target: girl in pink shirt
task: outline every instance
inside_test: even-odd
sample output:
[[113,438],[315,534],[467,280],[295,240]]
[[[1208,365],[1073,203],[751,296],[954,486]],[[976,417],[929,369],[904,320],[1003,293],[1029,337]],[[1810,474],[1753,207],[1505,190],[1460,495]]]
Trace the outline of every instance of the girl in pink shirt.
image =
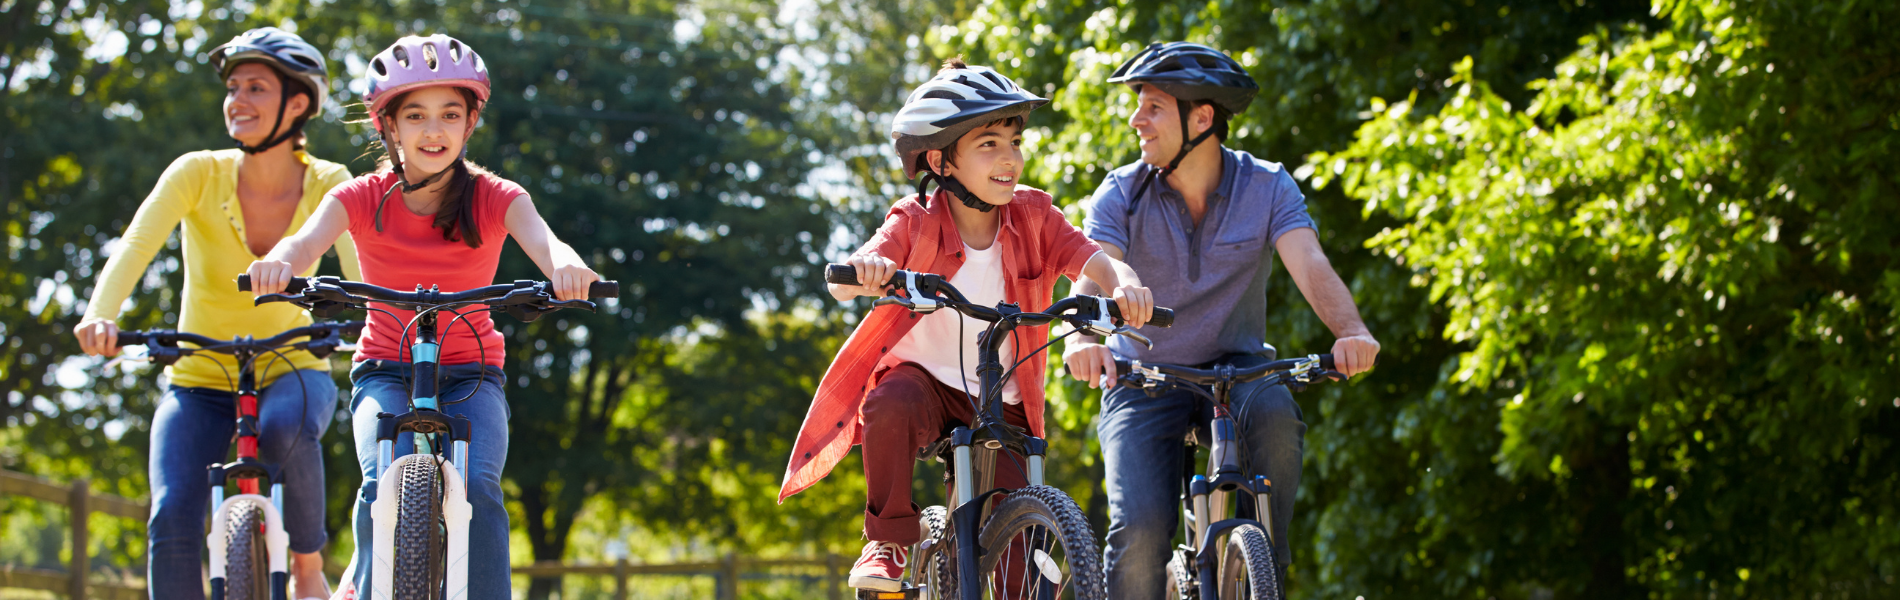
[[[334,188],[303,228],[249,268],[255,294],[281,292],[291,276],[306,269],[346,230],[356,240],[362,276],[367,283],[400,290],[434,286],[449,293],[494,284],[502,242],[511,236],[552,282],[560,299],[586,299],[589,284],[600,279],[572,248],[556,238],[522,187],[464,160],[464,151],[489,95],[489,77],[481,57],[456,39],[439,35],[403,38],[370,60],[370,85],[365,100],[386,154],[382,168]],[[510,595],[508,515],[503,506],[499,477],[506,457],[508,408],[504,396],[503,341],[485,310],[475,310],[458,319],[445,318],[440,337],[441,399],[466,399],[444,409],[469,418],[472,424],[468,492],[474,515],[470,525],[469,598],[506,598]],[[371,311],[351,375],[354,388],[351,407],[359,461],[365,477],[357,499],[355,578],[343,586],[345,599],[368,586],[372,528],[370,505],[376,495],[376,414],[407,412],[410,391],[403,331],[413,313],[392,309]],[[404,433],[396,442],[397,455],[409,452],[410,436]]]

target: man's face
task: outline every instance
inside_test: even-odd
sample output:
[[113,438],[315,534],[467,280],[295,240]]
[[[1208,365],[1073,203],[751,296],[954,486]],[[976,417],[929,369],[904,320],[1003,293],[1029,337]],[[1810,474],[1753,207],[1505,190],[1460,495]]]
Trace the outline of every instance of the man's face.
[[[1139,135],[1142,160],[1154,166],[1163,167],[1173,160],[1186,139],[1181,130],[1182,125],[1177,98],[1151,85],[1145,85],[1140,88],[1137,108],[1129,119],[1129,124]],[[1189,125],[1192,134],[1199,135],[1213,126],[1214,111],[1212,105],[1204,104],[1191,109]]]

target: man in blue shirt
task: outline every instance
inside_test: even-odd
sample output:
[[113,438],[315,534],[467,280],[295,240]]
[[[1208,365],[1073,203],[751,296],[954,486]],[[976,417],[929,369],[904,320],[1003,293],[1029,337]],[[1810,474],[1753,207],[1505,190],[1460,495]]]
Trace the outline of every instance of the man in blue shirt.
[[[1233,59],[1207,46],[1179,42],[1151,45],[1119,68],[1109,82],[1130,84],[1140,99],[1130,123],[1141,139],[1141,160],[1111,172],[1095,194],[1083,230],[1111,256],[1131,265],[1154,292],[1156,305],[1174,308],[1179,318],[1172,328],[1143,330],[1155,343],[1149,350],[1117,337],[1106,346],[1089,339],[1070,344],[1063,356],[1071,375],[1092,385],[1106,382],[1098,434],[1105,456],[1110,517],[1105,562],[1111,598],[1161,598],[1171,541],[1178,526],[1182,439],[1209,418],[1186,391],[1151,398],[1142,390],[1115,386],[1115,358],[1184,365],[1259,364],[1264,343],[1267,283],[1276,249],[1296,285],[1337,339],[1332,348],[1338,370],[1350,377],[1370,369],[1380,347],[1362,321],[1349,292],[1324,255],[1300,190],[1282,166],[1222,146],[1229,116],[1244,111],[1259,87]],[[1299,482],[1305,428],[1299,408],[1284,386],[1236,385],[1230,396],[1247,466],[1273,483],[1272,527],[1280,569],[1290,562],[1286,535]],[[1100,294],[1092,282],[1082,281],[1081,293]]]

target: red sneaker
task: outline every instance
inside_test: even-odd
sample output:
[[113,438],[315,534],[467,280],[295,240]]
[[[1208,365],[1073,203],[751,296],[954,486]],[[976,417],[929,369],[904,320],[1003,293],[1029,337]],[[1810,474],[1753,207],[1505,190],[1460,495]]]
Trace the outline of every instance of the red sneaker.
[[908,561],[908,549],[893,543],[873,541],[867,544],[850,573],[848,585],[853,588],[887,592],[901,591],[903,574]]

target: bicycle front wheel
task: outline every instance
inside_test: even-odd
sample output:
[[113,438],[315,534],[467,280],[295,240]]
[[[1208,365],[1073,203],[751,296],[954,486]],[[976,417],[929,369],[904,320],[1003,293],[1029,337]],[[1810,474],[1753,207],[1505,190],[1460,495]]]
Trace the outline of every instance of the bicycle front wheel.
[[394,600],[436,600],[444,580],[444,561],[446,538],[442,518],[443,486],[439,463],[431,459],[405,461],[396,475],[400,480],[394,551],[392,591]]
[[1070,497],[1053,487],[1037,485],[1013,491],[1000,502],[979,533],[980,576],[975,582],[965,577],[965,585],[983,585],[985,598],[1051,600],[1063,599],[1098,600],[1107,598],[1105,579],[1100,563],[1100,551],[1084,514]]
[[951,534],[947,508],[943,506],[932,506],[922,510],[920,523],[922,537],[911,553],[912,584],[924,587],[923,600],[952,600],[956,598],[954,568],[957,560]]
[[252,502],[232,502],[227,516],[224,596],[225,600],[271,600],[269,562],[264,532],[265,518],[263,510]]
[[1219,582],[1218,591],[1221,600],[1278,600],[1282,598],[1272,546],[1263,530],[1258,526],[1249,524],[1234,528],[1228,535],[1226,549],[1218,572]]

